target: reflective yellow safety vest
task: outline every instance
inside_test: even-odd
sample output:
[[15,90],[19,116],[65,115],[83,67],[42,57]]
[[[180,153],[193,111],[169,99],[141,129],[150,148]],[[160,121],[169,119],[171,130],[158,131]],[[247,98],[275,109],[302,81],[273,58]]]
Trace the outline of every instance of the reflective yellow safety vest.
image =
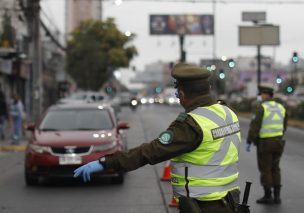
[[274,101],[267,101],[262,103],[262,108],[263,106],[264,111],[261,128],[259,133],[259,137],[262,138],[267,138],[281,136],[283,135],[284,127],[284,119],[286,114],[286,110],[283,105]]
[[215,104],[207,107],[200,107],[189,113],[188,113],[198,124],[200,126],[203,133],[203,139],[198,148],[193,151],[171,159],[171,183],[173,187],[174,196],[178,198],[180,196],[189,196],[196,199],[205,201],[218,200],[226,196],[228,192],[235,189],[239,189],[238,180],[239,173],[238,170],[238,156],[241,139],[239,122],[237,117],[234,112],[227,107],[219,104]]

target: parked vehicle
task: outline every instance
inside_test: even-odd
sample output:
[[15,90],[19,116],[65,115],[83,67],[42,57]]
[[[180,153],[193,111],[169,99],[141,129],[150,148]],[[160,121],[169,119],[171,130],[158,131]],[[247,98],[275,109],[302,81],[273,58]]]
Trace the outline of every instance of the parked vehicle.
[[[127,149],[127,142],[121,130],[129,128],[128,123],[124,122],[118,122],[116,116],[112,107],[106,105],[90,104],[64,104],[50,107],[40,123],[36,126],[32,124],[27,127],[32,132],[32,136],[27,146],[25,154],[25,180],[27,185],[37,185],[40,179],[67,177],[73,177],[73,171],[81,165],[97,159],[107,154]],[[110,170],[106,170],[100,173],[96,173],[94,177],[111,177],[114,182],[122,183],[124,179],[124,174]]]
[[58,104],[75,104],[99,102],[104,101],[107,99],[106,95],[99,92],[85,91],[80,91],[82,92],[78,92],[74,93],[67,97],[58,100]]

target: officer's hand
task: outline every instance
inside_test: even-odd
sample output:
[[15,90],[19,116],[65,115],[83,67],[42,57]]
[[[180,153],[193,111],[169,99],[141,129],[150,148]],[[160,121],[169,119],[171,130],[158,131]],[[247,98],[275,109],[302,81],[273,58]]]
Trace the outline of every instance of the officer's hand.
[[93,161],[80,167],[75,170],[74,171],[74,176],[75,178],[79,176],[80,175],[84,176],[83,177],[84,182],[87,182],[91,180],[91,176],[90,178],[91,173],[98,172],[102,171],[104,169],[102,165],[100,164],[98,160],[94,161]]
[[251,144],[246,143],[246,144],[245,148],[247,152],[250,152],[251,148]]

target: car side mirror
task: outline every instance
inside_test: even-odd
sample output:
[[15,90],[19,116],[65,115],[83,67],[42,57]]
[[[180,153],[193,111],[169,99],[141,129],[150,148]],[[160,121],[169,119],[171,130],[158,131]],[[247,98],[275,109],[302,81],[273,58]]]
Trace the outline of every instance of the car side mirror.
[[130,127],[128,123],[126,122],[118,122],[118,130],[127,129],[131,128]]
[[33,123],[28,123],[27,126],[26,130],[27,129],[29,131],[34,131],[35,129],[35,124]]

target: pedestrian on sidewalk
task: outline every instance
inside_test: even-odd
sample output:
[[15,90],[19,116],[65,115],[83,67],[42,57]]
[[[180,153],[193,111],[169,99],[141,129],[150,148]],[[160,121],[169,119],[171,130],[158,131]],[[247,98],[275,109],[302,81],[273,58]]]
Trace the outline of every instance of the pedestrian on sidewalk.
[[13,94],[9,109],[10,118],[12,123],[12,127],[11,144],[19,144],[22,136],[22,121],[23,109],[23,105],[17,94]]
[[1,140],[5,140],[5,128],[6,122],[8,119],[8,108],[5,97],[4,93],[0,90],[0,138]]
[[[281,174],[279,165],[285,143],[283,137],[287,128],[287,115],[285,107],[281,104],[273,100],[274,91],[272,85],[260,85],[259,87],[258,102],[260,102],[253,118],[251,121],[247,138],[246,151],[250,152],[251,144],[254,144],[257,148],[257,158],[258,168],[260,172],[260,180],[264,190],[264,196],[257,200],[256,202],[260,204],[273,204],[271,203],[280,204],[281,202],[280,194],[281,186]],[[274,198],[272,195],[272,189],[273,190]]]
[[[175,121],[155,139],[149,143],[145,143],[138,147],[134,148],[127,152],[117,152],[101,158],[80,167],[74,171],[74,177],[82,176],[85,182],[90,181],[90,173],[103,171],[105,169],[111,169],[124,172],[134,170],[147,164],[153,165],[164,161],[171,160],[171,183],[173,187],[174,197],[179,200],[181,213],[191,213],[195,212],[214,213],[230,213],[234,212],[234,205],[239,199],[239,186],[238,181],[239,173],[238,169],[239,149],[241,139],[238,119],[234,112],[226,106],[217,103],[210,95],[210,85],[209,83],[210,73],[207,69],[187,64],[180,63],[173,67],[172,75],[175,79],[176,95],[180,100],[180,104],[184,107],[185,112],[178,115]],[[188,209],[189,205],[194,209]]]

